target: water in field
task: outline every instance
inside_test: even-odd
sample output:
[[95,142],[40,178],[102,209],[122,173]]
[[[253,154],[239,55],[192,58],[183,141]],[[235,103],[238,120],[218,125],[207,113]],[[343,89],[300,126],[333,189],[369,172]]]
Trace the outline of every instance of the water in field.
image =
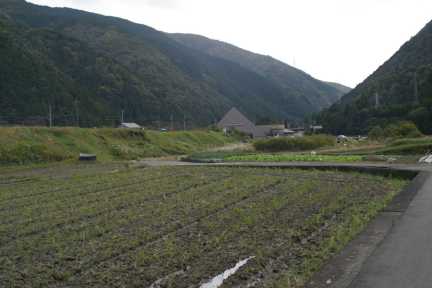
[[248,258],[243,260],[239,262],[232,268],[227,270],[221,274],[218,275],[212,279],[207,283],[204,284],[199,287],[201,288],[217,288],[221,286],[226,279],[233,275],[242,267],[247,264],[247,262],[254,258],[255,257],[250,257]]

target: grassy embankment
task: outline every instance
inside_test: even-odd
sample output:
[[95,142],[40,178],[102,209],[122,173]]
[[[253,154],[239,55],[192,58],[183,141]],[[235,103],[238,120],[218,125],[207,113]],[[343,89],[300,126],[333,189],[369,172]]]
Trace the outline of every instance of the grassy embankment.
[[170,132],[163,133],[159,132],[138,130],[108,129],[48,128],[0,128],[0,165],[40,163],[60,161],[77,159],[80,153],[86,153],[97,154],[98,160],[102,161],[123,160],[130,160],[148,157],[158,157],[172,155],[180,155],[195,152],[237,141],[240,139],[225,137],[220,133],[212,131],[204,131]]
[[73,166],[63,165],[54,170],[36,172],[31,169],[0,176],[0,287],[151,287],[155,282],[162,287],[197,287],[223,271],[234,266],[237,261],[255,256],[249,263],[228,280],[224,287],[245,287],[258,281],[262,287],[302,287],[305,282],[326,260],[345,246],[406,184],[405,180],[355,173],[342,173],[334,171],[317,171],[208,167],[173,167],[133,169],[115,168],[112,163],[77,168]]
[[[198,161],[224,161],[228,162],[237,161],[282,162],[355,162],[363,161],[372,162],[394,161],[402,163],[406,163],[416,162],[419,158],[427,153],[432,152],[432,137],[413,138],[401,139],[390,139],[379,141],[359,141],[353,140],[343,143],[336,143],[332,137],[326,136],[313,136],[315,137],[293,138],[278,138],[266,140],[262,140],[254,142],[255,149],[244,150],[242,151],[194,153],[188,157],[189,160]],[[312,150],[316,152],[311,153]]]
[[421,138],[415,138],[399,139],[384,141],[377,145],[369,147],[367,146],[365,147],[359,146],[352,149],[341,150],[339,151],[336,150],[331,153],[334,153],[348,155],[360,154],[363,155],[423,155],[432,152],[432,137],[423,137]]

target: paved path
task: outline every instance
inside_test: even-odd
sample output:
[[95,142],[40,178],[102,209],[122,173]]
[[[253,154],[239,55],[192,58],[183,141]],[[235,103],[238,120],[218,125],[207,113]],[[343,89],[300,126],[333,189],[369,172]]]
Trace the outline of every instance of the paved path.
[[425,183],[419,190],[417,195],[413,200],[407,210],[396,223],[393,228],[381,244],[367,260],[360,272],[349,287],[352,288],[428,288],[432,287],[432,176],[429,176]]

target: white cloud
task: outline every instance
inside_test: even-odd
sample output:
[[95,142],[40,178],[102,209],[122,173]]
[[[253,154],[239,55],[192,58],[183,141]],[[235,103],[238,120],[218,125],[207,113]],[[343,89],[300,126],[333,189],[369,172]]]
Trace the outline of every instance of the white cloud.
[[298,67],[320,79],[340,82],[344,84],[354,86],[363,80],[394,53],[402,44],[413,36],[431,19],[432,1],[428,0],[326,0],[220,0],[216,1],[206,0],[124,0],[120,1],[108,0],[30,0],[30,2],[54,6],[67,6],[99,13],[121,17],[165,31],[201,34],[215,39],[222,40],[252,51],[273,56],[292,65],[294,57]]

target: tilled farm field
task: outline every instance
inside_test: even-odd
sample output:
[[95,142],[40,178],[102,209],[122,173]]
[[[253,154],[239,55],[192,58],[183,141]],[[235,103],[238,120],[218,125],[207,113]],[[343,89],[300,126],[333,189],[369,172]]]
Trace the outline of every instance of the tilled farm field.
[[325,260],[340,249],[356,234],[406,185],[407,181],[363,174],[322,171],[283,170],[262,168],[176,167],[129,169],[122,167],[108,167],[97,169],[91,166],[78,168],[53,169],[48,173],[27,173],[17,172],[0,175],[0,287],[199,287],[226,270],[232,268],[241,260],[254,257],[234,275],[224,282],[223,287],[300,287]]

